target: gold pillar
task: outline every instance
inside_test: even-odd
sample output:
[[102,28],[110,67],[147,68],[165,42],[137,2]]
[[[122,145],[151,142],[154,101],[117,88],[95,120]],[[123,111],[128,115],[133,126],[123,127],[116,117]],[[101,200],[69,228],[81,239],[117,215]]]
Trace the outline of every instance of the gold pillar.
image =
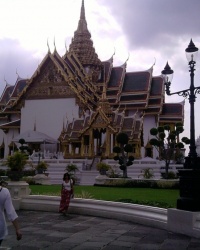
[[71,154],[73,158],[75,155],[75,148],[74,144],[71,144]]
[[80,152],[81,150],[80,154],[82,157],[85,156],[85,149],[84,140],[84,136],[82,136],[81,141],[81,148]]
[[108,157],[109,157],[111,153],[110,148],[110,140],[111,142],[110,138],[111,136],[110,131],[107,130],[106,133],[106,141],[105,156]]

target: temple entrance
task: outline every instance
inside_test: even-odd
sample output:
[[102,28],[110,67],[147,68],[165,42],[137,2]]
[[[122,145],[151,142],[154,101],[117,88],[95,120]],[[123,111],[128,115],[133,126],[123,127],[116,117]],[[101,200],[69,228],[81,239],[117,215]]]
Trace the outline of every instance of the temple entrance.
[[4,147],[0,147],[0,159],[3,159],[4,157],[4,150],[5,152]]
[[106,128],[102,129],[95,129],[93,130],[94,146],[94,151],[95,155],[102,156],[102,155],[104,152],[106,136]]
[[153,150],[152,145],[148,142],[145,148],[145,157],[149,157],[153,158]]

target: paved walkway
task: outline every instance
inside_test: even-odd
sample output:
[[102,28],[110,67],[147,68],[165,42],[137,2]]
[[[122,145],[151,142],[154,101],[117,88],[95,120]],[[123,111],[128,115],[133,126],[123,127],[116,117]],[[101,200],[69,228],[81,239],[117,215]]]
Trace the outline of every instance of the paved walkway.
[[57,213],[49,212],[27,211],[17,211],[20,218],[20,223],[23,235],[23,239],[19,242],[15,239],[15,235],[12,224],[8,222],[9,228],[9,235],[3,242],[2,247],[10,247],[7,249],[26,250],[36,250],[40,249],[57,250],[66,250],[70,249],[77,250],[97,250],[101,249],[106,250],[125,250],[129,249],[142,250],[200,250],[200,239],[191,238],[181,235],[170,233],[164,230],[159,229],[127,222],[120,221],[113,219],[107,219],[103,218],[71,214],[66,217]]

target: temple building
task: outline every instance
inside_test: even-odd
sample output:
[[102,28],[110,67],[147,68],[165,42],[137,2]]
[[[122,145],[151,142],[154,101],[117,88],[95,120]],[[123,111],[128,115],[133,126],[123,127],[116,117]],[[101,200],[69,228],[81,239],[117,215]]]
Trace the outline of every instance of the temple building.
[[[168,124],[172,127],[178,122],[184,122],[184,102],[178,103],[165,103],[165,96],[164,81],[162,76],[153,76],[153,66],[143,71],[127,72],[127,60],[123,65],[113,66],[114,54],[105,61],[101,61],[96,52],[87,25],[84,2],[83,0],[77,29],[74,33],[69,49],[63,56],[59,55],[55,47],[53,53],[48,49],[46,55],[30,79],[23,79],[19,77],[13,86],[7,84],[0,98],[0,158],[4,158],[17,148],[16,138],[28,131],[36,131],[44,134],[58,141],[58,145],[52,150],[61,152],[64,158],[94,158],[97,154],[104,158],[113,158],[113,148],[116,144],[116,135],[120,132],[126,132],[134,149],[133,155],[138,159],[147,156],[155,158],[157,155],[149,144],[151,128],[160,125]],[[33,150],[40,150],[37,140],[33,140],[31,144]]]

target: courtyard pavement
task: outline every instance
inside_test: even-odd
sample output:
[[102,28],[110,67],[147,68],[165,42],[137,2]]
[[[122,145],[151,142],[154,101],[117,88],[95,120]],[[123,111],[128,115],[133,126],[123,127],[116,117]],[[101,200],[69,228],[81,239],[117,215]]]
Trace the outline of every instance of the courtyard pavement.
[[2,244],[2,249],[23,250],[37,250],[41,249],[56,250],[66,250],[70,249],[77,250],[97,250],[101,249],[106,250],[126,250],[130,249],[141,250],[200,250],[200,239],[197,239],[181,235],[168,232],[164,230],[150,227],[129,222],[125,222],[114,219],[110,219],[91,216],[86,216],[74,214],[70,214],[65,217],[58,213],[50,212],[28,211],[19,210],[18,213],[20,221],[20,225],[23,236],[22,241],[17,241],[15,237],[15,232],[11,223],[8,222],[9,235],[5,239]]

